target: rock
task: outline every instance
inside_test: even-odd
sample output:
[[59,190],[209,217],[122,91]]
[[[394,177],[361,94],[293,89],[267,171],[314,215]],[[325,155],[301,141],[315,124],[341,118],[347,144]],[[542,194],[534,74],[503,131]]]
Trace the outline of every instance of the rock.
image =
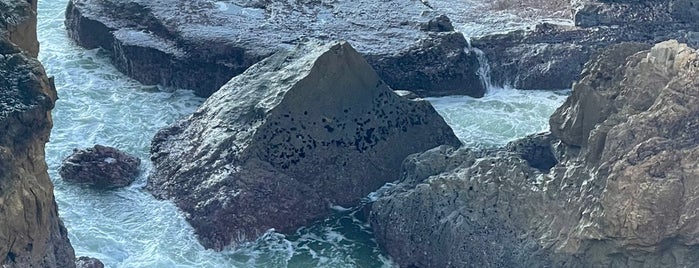
[[[371,205],[370,221],[379,242],[402,267],[694,267],[699,265],[699,253],[697,249],[699,218],[695,217],[699,196],[697,160],[699,153],[699,138],[694,134],[699,128],[699,52],[675,41],[668,41],[639,52],[640,46],[620,45],[598,54],[587,66],[581,81],[574,86],[572,97],[551,117],[551,134],[532,136],[513,143],[513,147],[491,151],[441,148],[408,157],[403,167],[401,182]],[[522,154],[547,143],[558,161],[549,171],[532,167]]]
[[0,31],[0,36],[4,37],[10,42],[22,48],[30,55],[36,59],[39,51],[39,43],[37,39],[37,18],[36,14],[37,4],[37,0],[18,1],[8,0],[0,0]]
[[50,113],[56,99],[56,91],[51,79],[46,74],[39,61],[31,57],[38,51],[38,43],[32,23],[36,23],[35,1],[10,1],[0,0],[0,79],[0,149],[0,266],[4,268],[43,267],[75,267],[75,258],[74,251],[68,239],[67,232],[59,217],[53,193],[53,186],[48,175],[44,150],[52,125]]
[[480,37],[472,39],[472,45],[484,52],[490,65],[492,83],[498,86],[510,86],[521,89],[558,89],[571,88],[572,82],[578,80],[584,64],[596,54],[611,45],[627,42],[645,43],[649,45],[670,39],[676,39],[695,47],[699,47],[699,38],[696,38],[697,20],[680,19],[681,15],[673,15],[672,7],[682,1],[599,1],[582,0],[571,4],[575,7],[575,24],[580,27],[565,26],[542,23],[531,29]]
[[100,187],[120,187],[127,186],[137,179],[139,172],[140,159],[130,155],[115,148],[99,145],[95,145],[94,147],[80,150],[75,148],[73,153],[64,160],[59,170],[59,174],[64,180],[72,182],[84,183]]
[[75,264],[77,268],[104,268],[104,265],[99,259],[83,256],[77,259]]
[[208,96],[234,76],[243,72],[246,68],[286,46],[300,43],[305,38],[324,40],[350,40],[391,87],[398,89],[421,90],[425,96],[449,94],[480,96],[486,91],[474,65],[478,63],[475,55],[464,53],[467,43],[461,34],[456,33],[446,17],[435,15],[430,8],[417,1],[372,1],[368,0],[350,1],[229,1],[191,0],[164,1],[70,0],[66,14],[66,24],[69,36],[80,45],[89,48],[101,47],[111,52],[114,65],[124,73],[145,84],[158,84],[193,89],[198,96]]
[[255,65],[230,81],[212,96],[193,115],[158,132],[152,142],[151,153],[154,169],[148,180],[147,189],[157,197],[171,199],[184,211],[204,247],[218,249],[242,241],[253,239],[270,228],[287,233],[330,214],[330,203],[347,207],[357,204],[361,198],[390,181],[397,180],[401,162],[407,155],[443,144],[460,145],[453,132],[427,101],[399,97],[382,81],[367,62],[347,42],[318,46],[311,44],[279,52]]

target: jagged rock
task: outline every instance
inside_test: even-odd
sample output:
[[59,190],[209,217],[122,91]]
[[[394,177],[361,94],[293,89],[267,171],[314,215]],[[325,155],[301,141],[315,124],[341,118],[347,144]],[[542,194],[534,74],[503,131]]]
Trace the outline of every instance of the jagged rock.
[[48,176],[44,152],[45,144],[48,140],[52,124],[50,113],[56,99],[55,87],[38,61],[29,55],[36,55],[38,48],[35,30],[31,24],[36,22],[35,1],[10,1],[0,0],[0,130],[0,199],[0,266],[9,268],[38,267],[74,267],[75,255],[67,236],[67,232],[59,217],[53,193],[53,186]]
[[76,261],[76,268],[104,268],[104,264],[98,259],[84,256],[80,256]]
[[158,132],[152,141],[151,156],[155,168],[149,178],[147,187],[156,197],[172,199],[185,213],[204,247],[219,249],[236,242],[254,238],[269,228],[288,233],[330,213],[329,205],[353,206],[361,199],[384,184],[397,178],[401,162],[407,155],[443,144],[460,145],[453,132],[427,101],[411,100],[396,95],[378,76],[367,62],[346,42],[316,47],[310,45],[278,53],[249,68],[246,72],[234,78],[207,100],[193,115]]
[[478,74],[477,56],[464,51],[468,44],[462,35],[453,31],[453,27],[445,17],[440,17],[419,1],[372,1],[368,0],[348,1],[228,1],[194,0],[166,1],[70,0],[66,14],[66,24],[69,36],[82,46],[89,48],[101,47],[111,52],[114,64],[119,70],[145,84],[159,84],[193,89],[197,95],[208,96],[233,77],[255,63],[290,44],[297,44],[306,38],[325,40],[350,40],[390,86],[396,89],[419,90],[425,95],[453,94],[479,96],[486,90]]
[[33,57],[37,57],[39,50],[39,43],[37,39],[37,18],[36,14],[37,4],[37,0],[16,1],[14,0],[0,0],[0,28],[0,35],[23,49]]
[[59,170],[59,174],[64,180],[72,182],[84,183],[100,187],[120,187],[127,186],[133,182],[137,177],[139,172],[140,159],[130,155],[115,148],[100,145],[96,145],[92,148],[82,149],[74,149],[73,153],[64,160]]
[[[583,78],[573,87],[573,96],[551,117],[552,134],[529,137],[512,148],[486,152],[440,148],[407,158],[402,173],[402,182],[373,204],[370,220],[378,241],[402,267],[694,267],[699,265],[697,202],[699,195],[699,171],[696,160],[699,155],[699,139],[695,134],[699,127],[699,53],[675,40],[658,44],[651,49],[634,53],[643,47],[618,45],[598,55],[587,65]],[[558,163],[545,173],[531,166],[521,155],[529,145],[539,146],[549,143]],[[582,119],[586,124],[573,124]]]
[[543,23],[529,30],[521,30],[508,33],[484,36],[472,39],[472,45],[484,52],[490,65],[492,81],[496,85],[507,85],[522,89],[556,89],[571,88],[572,82],[578,80],[584,64],[596,54],[611,45],[627,42],[638,42],[650,45],[669,39],[676,39],[699,48],[698,20],[693,20],[674,18],[672,9],[683,1],[574,1],[576,27],[556,25]]

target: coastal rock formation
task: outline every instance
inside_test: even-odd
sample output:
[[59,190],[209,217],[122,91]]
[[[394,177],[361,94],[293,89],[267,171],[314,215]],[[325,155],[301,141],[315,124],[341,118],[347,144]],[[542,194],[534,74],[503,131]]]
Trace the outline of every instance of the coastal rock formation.
[[85,183],[99,187],[120,187],[127,186],[135,180],[139,173],[138,169],[141,161],[136,157],[127,154],[115,148],[98,145],[93,146],[95,147],[80,150],[74,149],[73,153],[64,160],[59,170],[59,174],[64,180],[72,182]]
[[267,1],[229,1],[195,0],[160,1],[70,0],[66,13],[66,24],[70,37],[85,48],[103,48],[111,52],[114,65],[124,73],[145,84],[158,84],[193,89],[198,96],[208,96],[234,76],[243,72],[246,68],[290,44],[298,44],[307,38],[322,40],[348,40],[361,52],[389,86],[396,89],[412,90],[425,96],[452,94],[482,96],[485,90],[483,80],[477,75],[478,63],[476,55],[465,51],[468,46],[464,37],[455,31],[446,17],[440,16],[419,1],[291,1],[287,0]]
[[574,1],[575,23],[576,27],[543,23],[531,29],[474,38],[472,45],[484,52],[490,65],[492,81],[494,85],[508,85],[521,89],[557,89],[570,88],[573,81],[577,81],[584,65],[588,60],[608,46],[624,42],[636,42],[652,44],[670,39],[676,39],[694,46],[699,46],[699,20],[687,18],[695,8],[682,9],[679,13],[680,6],[691,6],[691,1],[684,0],[664,1],[588,1]]
[[76,260],[76,268],[104,268],[104,265],[99,259],[82,256]]
[[67,232],[59,217],[53,193],[53,186],[48,176],[46,163],[44,159],[44,146],[48,140],[52,124],[50,112],[56,99],[56,92],[52,80],[48,78],[41,64],[31,56],[37,54],[38,44],[32,24],[36,22],[35,1],[10,1],[0,0],[0,61],[0,132],[0,266],[9,268],[18,267],[75,267],[75,256],[67,236]]
[[[640,52],[643,46],[625,44],[612,47],[588,63],[580,81],[574,87],[572,97],[551,116],[551,133],[534,136],[512,143],[508,148],[491,151],[475,151],[442,147],[407,158],[403,166],[402,182],[373,204],[370,219],[378,241],[402,267],[694,267],[699,265],[698,231],[699,169],[696,159],[699,155],[699,139],[695,134],[699,128],[699,52],[675,41],[667,41]],[[547,152],[551,154],[533,154],[532,158],[555,156],[556,164],[548,170],[532,167],[532,162],[522,157],[524,151]]]
[[397,179],[402,160],[408,155],[443,144],[456,145],[460,143],[449,127],[427,101],[411,100],[396,95],[378,76],[368,63],[347,42],[318,46],[311,44],[276,53],[234,78],[213,95],[193,115],[158,132],[152,141],[151,156],[155,171],[150,175],[147,187],[156,197],[173,200],[184,212],[203,245],[208,248],[220,249],[236,242],[252,239],[271,228],[287,233],[329,214],[331,204],[350,206],[357,204],[360,199],[390,181]]
[[0,3],[0,37],[4,38],[22,48],[30,55],[36,59],[39,51],[39,43],[37,39],[37,18],[36,14],[37,6],[37,0],[18,1],[8,0],[2,0]]

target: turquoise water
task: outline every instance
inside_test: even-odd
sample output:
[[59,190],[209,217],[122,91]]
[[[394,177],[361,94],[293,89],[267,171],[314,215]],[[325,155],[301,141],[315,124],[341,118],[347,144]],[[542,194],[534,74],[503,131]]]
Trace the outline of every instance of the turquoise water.
[[[155,132],[177,119],[193,112],[203,100],[184,90],[141,85],[116,71],[103,53],[97,50],[84,50],[69,42],[63,23],[66,0],[39,0],[39,36],[41,43],[40,59],[50,75],[55,77],[59,98],[53,111],[54,126],[46,154],[50,175],[55,185],[57,203],[77,255],[85,255],[99,258],[109,267],[393,267],[392,261],[376,246],[370,229],[357,218],[357,209],[338,209],[334,216],[287,236],[271,231],[260,239],[237,248],[221,252],[206,250],[198,244],[192,229],[172,203],[155,199],[142,189],[151,166],[148,157],[150,141]],[[549,92],[519,92],[511,90],[493,90],[483,99],[477,100],[466,97],[450,97],[431,100],[464,141],[470,145],[483,147],[494,146],[544,128],[547,116],[563,101],[561,95]],[[61,161],[76,147],[92,147],[95,143],[117,147],[143,159],[142,174],[133,185],[119,190],[99,191],[62,182],[56,173]]]

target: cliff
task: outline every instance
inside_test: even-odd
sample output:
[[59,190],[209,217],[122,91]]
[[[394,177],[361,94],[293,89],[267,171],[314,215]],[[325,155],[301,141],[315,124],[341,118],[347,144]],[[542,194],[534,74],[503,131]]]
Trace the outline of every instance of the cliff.
[[370,221],[379,241],[402,267],[695,267],[699,265],[698,232],[699,171],[696,160],[699,155],[699,140],[695,134],[699,128],[699,84],[696,78],[699,71],[699,52],[675,41],[666,41],[649,49],[643,44],[622,44],[609,48],[589,62],[567,101],[550,119],[551,134],[533,136],[514,142],[505,149],[485,152],[444,147],[411,157],[404,163],[402,183],[372,205]]
[[36,38],[36,2],[1,0],[0,4],[2,16],[0,34],[0,135],[0,265],[4,267],[74,267],[75,255],[67,237],[67,232],[59,218],[53,192],[53,186],[48,176],[44,155],[44,146],[48,140],[52,124],[50,112],[56,100],[56,93],[52,80],[48,78],[41,64],[34,57],[38,52],[38,42]]

